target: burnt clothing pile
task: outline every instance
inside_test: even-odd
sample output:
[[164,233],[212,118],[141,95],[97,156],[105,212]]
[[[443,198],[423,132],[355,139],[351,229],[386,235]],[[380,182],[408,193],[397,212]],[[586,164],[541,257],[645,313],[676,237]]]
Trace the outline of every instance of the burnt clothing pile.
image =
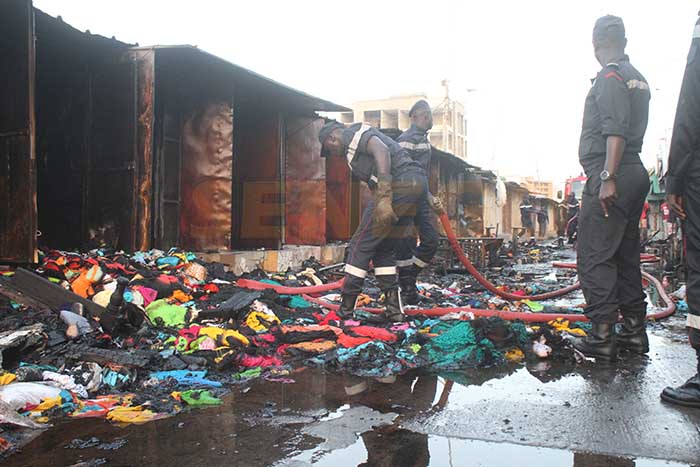
[[[404,323],[372,323],[359,319],[341,319],[335,312],[295,295],[280,294],[271,289],[251,290],[236,286],[238,278],[221,265],[203,262],[190,253],[174,249],[168,252],[154,250],[130,255],[97,251],[83,254],[54,251],[45,252],[36,274],[100,306],[105,311],[97,313],[71,302],[57,309],[39,311],[4,298],[0,303],[0,322],[7,324],[1,340],[0,413],[8,424],[36,430],[59,417],[97,417],[120,423],[143,423],[176,414],[188,408],[218,404],[233,387],[260,378],[272,381],[293,382],[294,373],[306,367],[316,366],[361,377],[385,377],[416,369],[437,372],[510,364],[543,357],[534,350],[532,341],[561,350],[569,345],[560,336],[569,332],[584,332],[581,328],[553,323],[534,328],[496,318],[474,320],[467,314],[434,318],[414,314]],[[423,273],[430,282],[420,282],[424,301],[434,307],[461,305],[528,310],[528,301],[506,302],[475,288],[466,276]],[[338,278],[311,259],[299,270],[276,274],[255,271],[244,276],[274,285],[297,287],[323,284]],[[382,307],[383,295],[370,278],[357,306]],[[339,300],[338,293],[314,297],[331,302]],[[4,280],[11,282],[13,273],[7,270]]]

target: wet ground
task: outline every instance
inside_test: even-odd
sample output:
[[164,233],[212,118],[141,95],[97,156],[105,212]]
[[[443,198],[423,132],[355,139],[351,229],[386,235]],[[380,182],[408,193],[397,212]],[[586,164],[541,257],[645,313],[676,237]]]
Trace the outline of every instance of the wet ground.
[[1,464],[11,466],[107,465],[112,466],[159,465],[213,466],[218,465],[264,466],[271,465],[308,466],[370,465],[393,466],[509,466],[520,465],[594,467],[613,466],[700,466],[700,410],[681,409],[660,403],[658,394],[666,384],[680,384],[694,372],[694,356],[683,340],[683,320],[675,317],[661,325],[654,325],[650,355],[604,366],[587,363],[574,367],[551,365],[544,361],[498,368],[437,375],[413,374],[400,376],[393,385],[370,381],[368,390],[358,396],[346,396],[344,377],[310,369],[293,375],[294,382],[259,382],[229,396],[223,406],[195,411],[140,426],[119,427],[96,419],[65,422],[48,430]]

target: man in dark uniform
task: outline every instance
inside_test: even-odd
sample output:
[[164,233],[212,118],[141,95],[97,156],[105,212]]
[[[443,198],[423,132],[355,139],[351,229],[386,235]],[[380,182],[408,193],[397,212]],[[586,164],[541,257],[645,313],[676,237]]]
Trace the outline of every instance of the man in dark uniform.
[[348,246],[341,306],[338,313],[342,318],[350,317],[353,313],[357,297],[361,291],[371,260],[380,289],[385,293],[386,317],[391,321],[402,321],[404,317],[398,284],[395,255],[396,243],[401,239],[416,213],[417,207],[423,203],[428,194],[426,175],[419,163],[412,160],[407,151],[390,138],[369,125],[358,123],[347,126],[337,122],[328,122],[319,132],[323,156],[345,156],[353,174],[371,188],[374,196],[365,209],[360,223]]
[[[577,263],[579,277],[586,302],[585,314],[592,322],[592,329],[586,338],[578,339],[574,345],[585,355],[605,360],[616,359],[618,346],[636,353],[647,353],[649,348],[646,330],[646,300],[642,289],[639,257],[640,249],[639,221],[649,186],[648,174],[639,157],[647,125],[650,94],[649,86],[644,78],[630,63],[624,51],[627,42],[622,19],[614,16],[604,16],[596,22],[593,32],[593,44],[596,58],[603,67],[598,74],[586,99],[579,150],[579,158],[587,177],[578,224]],[[619,312],[623,314],[624,321],[620,332],[615,336],[614,327]]]
[[[414,224],[417,229],[420,240],[420,244],[416,247],[416,238],[411,228],[406,234],[405,238],[400,241],[397,253],[397,263],[401,290],[405,303],[412,304],[417,304],[419,299],[416,287],[416,279],[421,270],[427,266],[436,253],[439,239],[434,212],[438,215],[445,211],[439,199],[429,192],[423,203],[417,206]],[[420,164],[427,175],[429,171],[432,152],[427,134],[433,125],[433,118],[429,104],[424,100],[418,100],[410,110],[411,126],[397,138],[398,145],[406,149],[412,159]]]
[[660,395],[664,401],[686,406],[700,407],[700,19],[695,26],[679,98],[670,148],[668,170],[666,181],[667,203],[673,212],[682,219],[686,243],[687,275],[687,294],[688,312],[686,325],[690,344],[695,350],[698,361],[698,373],[678,388],[667,387]]

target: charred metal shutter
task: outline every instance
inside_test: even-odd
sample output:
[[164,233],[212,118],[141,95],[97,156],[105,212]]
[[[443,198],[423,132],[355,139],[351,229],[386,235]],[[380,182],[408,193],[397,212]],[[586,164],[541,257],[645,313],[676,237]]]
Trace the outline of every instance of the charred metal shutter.
[[0,261],[27,262],[37,262],[36,240],[37,218],[36,193],[35,126],[34,92],[35,80],[35,46],[33,8],[30,0],[1,0],[0,5],[0,15],[3,19],[3,25],[0,29],[0,121]]
[[137,219],[136,160],[137,97],[136,90],[136,63],[131,61],[120,63],[106,64],[91,75],[90,86],[90,100],[89,141],[87,180],[87,194],[85,198],[88,229],[98,229],[112,223],[119,234],[118,246],[128,251],[135,250],[135,232]]

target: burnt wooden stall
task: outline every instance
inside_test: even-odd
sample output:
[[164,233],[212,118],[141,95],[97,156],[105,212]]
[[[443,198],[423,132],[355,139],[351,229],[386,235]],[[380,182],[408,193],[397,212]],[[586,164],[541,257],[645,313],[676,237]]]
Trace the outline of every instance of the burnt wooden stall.
[[160,46],[138,49],[152,56],[155,80],[154,114],[153,219],[155,247],[166,248],[175,245],[199,251],[218,251],[230,249],[279,248],[285,244],[319,245],[325,243],[326,235],[325,161],[321,158],[318,132],[323,122],[314,111],[331,111],[345,108],[288,87],[191,46]]
[[0,3],[0,30],[3,70],[0,94],[0,261],[36,262],[39,244],[54,248],[71,249],[108,245],[131,251],[153,247],[166,248],[177,245],[194,250],[277,248],[285,243],[316,244],[325,243],[325,162],[321,158],[317,136],[321,121],[314,111],[334,111],[347,109],[290,88],[191,46],[138,47],[78,30],[33,8],[30,0],[6,0]]
[[25,262],[35,261],[38,242],[70,249],[90,244],[90,232],[110,230],[105,234],[126,247],[134,246],[133,231],[128,227],[134,215],[127,207],[136,167],[134,158],[136,110],[133,100],[135,75],[132,63],[124,62],[123,55],[130,45],[110,39],[81,32],[33,8],[30,1],[8,0],[0,3],[3,72],[1,78],[0,134],[2,139],[0,198],[2,204],[0,226],[0,260]]

